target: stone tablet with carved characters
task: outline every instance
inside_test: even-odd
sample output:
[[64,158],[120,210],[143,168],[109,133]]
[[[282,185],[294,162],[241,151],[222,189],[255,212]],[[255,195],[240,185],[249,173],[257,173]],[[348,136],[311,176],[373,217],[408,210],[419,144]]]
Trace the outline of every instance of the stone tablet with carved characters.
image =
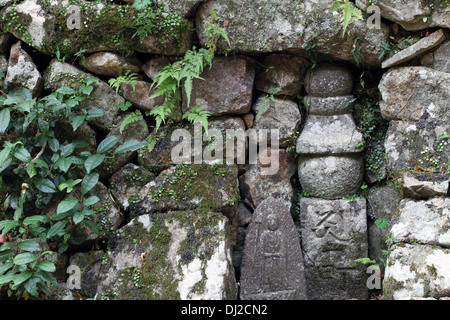
[[240,285],[241,283],[240,299],[245,300],[297,300],[306,299],[306,285],[304,271],[303,258],[300,245],[300,240],[291,215],[284,204],[279,200],[269,197],[258,206],[253,214],[252,221],[247,235],[242,263]]

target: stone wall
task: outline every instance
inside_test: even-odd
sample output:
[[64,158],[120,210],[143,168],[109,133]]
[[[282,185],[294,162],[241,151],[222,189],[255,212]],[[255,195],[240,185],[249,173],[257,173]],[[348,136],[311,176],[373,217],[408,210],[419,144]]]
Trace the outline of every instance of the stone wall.
[[[102,182],[90,192],[100,197],[99,220],[107,226],[99,239],[94,235],[57,257],[59,287],[52,299],[73,299],[77,297],[101,299],[439,299],[450,297],[450,203],[449,198],[450,154],[448,22],[448,8],[440,2],[433,8],[417,0],[408,6],[411,12],[401,11],[401,1],[378,1],[383,19],[378,29],[370,29],[364,20],[351,23],[344,38],[339,14],[330,10],[333,1],[161,0],[168,12],[185,20],[187,27],[168,39],[162,32],[139,39],[110,15],[126,6],[123,2],[76,1],[84,7],[81,29],[68,29],[61,13],[65,3],[58,1],[25,0],[16,2],[3,0],[0,14],[4,33],[0,37],[0,65],[9,91],[26,86],[37,99],[65,85],[78,88],[83,77],[99,77],[85,106],[103,110],[105,114],[74,132],[60,132],[69,139],[86,139],[94,151],[99,137],[117,135],[121,143],[130,139],[144,140],[155,125],[151,116],[127,126],[123,132],[118,129],[126,114],[118,106],[129,100],[133,110],[147,111],[162,103],[161,97],[150,99],[154,76],[193,46],[202,47],[207,41],[204,31],[212,21],[226,29],[230,43],[220,40],[213,63],[192,84],[191,102],[210,112],[209,127],[221,130],[279,130],[279,141],[271,141],[268,149],[260,148],[255,163],[176,165],[170,154],[179,141],[170,139],[175,129],[184,128],[195,134],[195,127],[181,121],[181,114],[190,109],[184,91],[177,121],[161,126],[153,152],[142,150],[119,155],[98,170]],[[123,84],[117,94],[107,81],[127,71],[138,74],[134,86]],[[71,290],[65,271],[70,264],[81,268],[81,288]],[[266,175],[268,154],[280,165],[275,174]],[[411,34],[420,38],[413,44],[403,44]],[[355,1],[357,6],[366,10],[369,1]],[[57,208],[47,207],[41,213],[51,215]],[[398,44],[386,50],[387,42]],[[130,18],[124,10],[123,22]],[[95,35],[88,24],[95,24]],[[210,16],[213,9],[219,20]]]

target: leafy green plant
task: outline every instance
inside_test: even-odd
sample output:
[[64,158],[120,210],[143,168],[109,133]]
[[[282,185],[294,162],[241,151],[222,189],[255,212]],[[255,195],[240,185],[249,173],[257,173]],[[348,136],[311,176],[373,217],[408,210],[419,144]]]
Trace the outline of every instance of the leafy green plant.
[[137,79],[137,74],[135,73],[131,73],[131,71],[127,70],[124,75],[120,75],[116,78],[110,78],[108,81],[109,85],[116,91],[116,94],[118,94],[120,89],[121,84],[131,85],[134,91],[135,89],[135,83]]
[[362,12],[360,9],[356,8],[352,2],[348,0],[335,0],[331,8],[331,12],[334,12],[340,9],[344,12],[341,18],[341,21],[343,25],[343,32],[342,36],[344,37],[349,24],[363,19]]
[[[38,297],[40,291],[50,295],[50,287],[55,287],[56,282],[52,274],[55,270],[55,266],[45,258],[54,251],[43,250],[47,243],[55,244],[53,249],[61,253],[68,249],[70,243],[81,243],[87,237],[79,226],[83,225],[98,235],[98,228],[94,220],[95,214],[93,207],[99,200],[98,196],[88,194],[99,181],[99,174],[95,171],[105,160],[107,151],[116,154],[141,148],[146,144],[132,139],[113,149],[120,139],[110,135],[99,143],[95,153],[79,150],[88,146],[88,142],[62,140],[57,134],[59,123],[70,123],[75,132],[83,122],[103,115],[103,110],[83,108],[80,103],[87,98],[93,89],[92,84],[99,79],[86,79],[79,89],[63,86],[54,92],[40,99],[34,98],[27,88],[0,97],[0,133],[2,142],[0,152],[0,197],[3,201],[0,207],[1,220],[0,229],[2,240],[0,247],[0,288],[7,288],[10,295],[14,292],[18,298]],[[42,215],[42,210],[48,206],[52,200],[60,201],[53,215]]]
[[274,100],[274,95],[281,91],[281,88],[271,88],[268,90],[268,94],[261,97],[259,102],[258,103],[258,111],[255,118],[255,121],[258,121],[263,114],[270,108],[271,104]]

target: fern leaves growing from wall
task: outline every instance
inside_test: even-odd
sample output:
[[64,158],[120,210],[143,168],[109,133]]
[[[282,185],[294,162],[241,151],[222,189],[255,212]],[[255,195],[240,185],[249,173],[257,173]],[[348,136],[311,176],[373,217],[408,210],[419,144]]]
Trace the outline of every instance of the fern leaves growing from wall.
[[352,23],[363,19],[362,12],[361,10],[355,7],[353,3],[348,0],[335,0],[331,8],[331,12],[334,12],[340,9],[344,12],[341,18],[341,21],[343,25],[343,34],[342,36],[344,37],[348,26]]

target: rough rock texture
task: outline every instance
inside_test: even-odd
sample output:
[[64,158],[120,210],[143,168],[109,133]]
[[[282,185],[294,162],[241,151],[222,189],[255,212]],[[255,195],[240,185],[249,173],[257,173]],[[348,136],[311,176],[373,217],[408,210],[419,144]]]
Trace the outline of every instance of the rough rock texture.
[[168,58],[164,56],[160,56],[162,57],[153,58],[148,60],[142,67],[142,71],[151,79],[152,79],[166,66],[170,64],[170,62]]
[[110,52],[98,52],[87,57],[81,65],[89,71],[96,74],[109,76],[113,77],[117,77],[121,74],[125,74],[126,71],[133,73],[139,72],[140,66],[134,63],[129,62],[124,58],[117,54]]
[[387,300],[406,300],[431,297],[436,298],[446,297],[450,296],[450,270],[448,267],[450,263],[450,250],[430,245],[415,245],[399,243],[393,246],[388,259],[383,286],[383,297]]
[[309,115],[320,115],[324,116],[339,115],[350,113],[354,106],[354,97],[350,95],[346,96],[328,97],[320,97],[304,96],[304,104],[307,111]]
[[[87,106],[88,110],[95,109],[101,109],[105,113],[102,117],[94,118],[90,121],[93,125],[105,131],[109,131],[112,125],[117,123],[119,116],[119,110],[118,105],[126,100],[116,94],[114,90],[106,83],[100,80],[92,84],[94,88],[90,95],[90,98],[82,102],[82,106]],[[68,63],[61,62],[54,58],[51,62],[44,75],[45,87],[53,91],[57,90],[64,85],[77,89],[82,85],[82,81],[95,76],[84,72]]]
[[450,74],[423,67],[404,67],[402,68],[395,68],[390,70],[384,74],[379,86],[380,91],[383,99],[380,103],[380,107],[383,117],[388,120],[393,120],[416,121],[420,119],[449,121],[448,104],[450,100]]
[[352,298],[361,299],[366,299],[368,295],[366,281],[365,266],[353,261],[360,258],[368,256],[367,237],[366,201],[363,197],[352,201],[346,200],[324,200],[313,198],[302,198],[300,200],[300,214],[302,238],[302,247],[305,253],[305,265],[309,299],[339,300]]
[[82,296],[83,299],[90,298],[94,298],[97,290],[97,286],[100,279],[100,269],[102,265],[102,259],[105,254],[102,250],[94,250],[93,251],[76,253],[70,257],[70,265],[76,266],[80,268],[80,274],[81,278],[79,291],[76,289],[72,290],[72,293],[76,293]]
[[330,65],[326,64],[314,69],[307,71],[305,79],[306,85],[305,87],[306,91],[310,96],[319,97],[328,97],[345,96],[351,93],[353,86],[353,78],[351,73],[348,69],[335,65]]
[[304,75],[309,64],[307,60],[302,57],[284,54],[271,54],[262,61],[263,67],[260,66],[256,75],[255,88],[266,93],[270,93],[270,89],[279,88],[277,95],[283,95],[294,96],[301,93],[303,87],[302,83],[304,80]]
[[[443,1],[435,1],[431,2],[420,0],[416,0],[408,1],[406,6],[402,0],[382,0],[375,3],[381,8],[381,16],[397,23],[407,30],[419,30],[438,26],[448,28],[450,28],[450,11],[448,10],[447,3]],[[356,5],[360,8],[366,10],[371,2],[368,0],[356,0]],[[427,18],[425,23],[423,18]]]
[[215,57],[211,68],[206,68],[200,76],[205,80],[198,79],[194,79],[192,89],[190,106],[187,105],[187,99],[185,94],[183,94],[183,113],[192,106],[197,105],[210,112],[212,116],[217,116],[231,114],[245,114],[250,111],[252,102],[252,95],[255,72],[255,67],[254,63],[251,59],[243,57]]
[[[387,27],[382,23],[381,30],[369,30],[362,20],[348,27],[348,36],[343,40],[342,35],[342,26],[339,13],[330,11],[333,1],[329,0],[324,1],[312,0],[298,2],[289,0],[277,1],[240,1],[234,0],[225,2],[218,0],[204,2],[199,7],[196,18],[196,23],[198,30],[198,35],[202,44],[206,42],[204,31],[207,24],[213,19],[210,15],[211,8],[218,14],[220,26],[227,20],[227,31],[231,44],[231,50],[243,53],[272,52],[287,50],[298,52],[302,52],[313,43],[322,43],[316,49],[320,52],[329,53],[333,58],[348,60],[353,59],[352,51],[355,38],[361,37],[358,43],[361,47],[361,52],[368,63],[376,63],[381,52],[381,45],[387,41],[388,33]],[[219,44],[219,49],[228,49],[228,45],[223,40]]]
[[399,52],[387,60],[383,61],[382,68],[389,68],[410,60],[434,48],[443,42],[446,38],[445,32],[441,29],[424,38],[407,48]]
[[279,149],[278,153],[274,153],[274,157],[279,159],[279,168],[274,174],[266,175],[264,171],[267,167],[260,161],[261,157],[260,153],[258,164],[254,164],[250,165],[248,170],[239,179],[239,187],[241,191],[241,196],[246,202],[254,208],[258,207],[262,201],[269,197],[272,197],[281,201],[288,209],[290,211],[293,205],[294,199],[294,190],[290,180],[296,171],[295,160],[285,149]]
[[301,155],[299,159],[298,172],[300,183],[302,187],[310,196],[320,198],[331,199],[335,199],[354,194],[359,191],[363,178],[364,167],[362,155],[357,154],[347,154],[349,155],[329,156],[319,157],[313,156]]
[[388,172],[393,172],[405,168],[413,169],[417,166],[421,166],[428,170],[433,170],[436,166],[436,162],[439,167],[437,171],[444,167],[450,155],[450,147],[444,146],[439,153],[438,148],[442,140],[441,138],[445,132],[450,132],[450,127],[449,122],[443,121],[434,121],[420,120],[416,122],[404,121],[390,121],[389,128],[387,132],[385,143],[386,155],[386,165]]
[[190,211],[188,212],[169,212],[161,214],[139,216],[122,228],[115,238],[111,241],[108,256],[108,263],[100,269],[102,277],[97,290],[97,299],[140,300],[156,300],[188,299],[210,300],[237,299],[237,289],[231,264],[230,245],[228,241],[227,219],[220,214],[207,211]]
[[133,85],[123,83],[119,86],[122,92],[122,97],[131,102],[135,106],[145,111],[151,111],[155,107],[163,104],[164,98],[160,96],[152,99],[149,99],[152,94],[154,93],[154,89],[151,89],[151,83],[144,81],[136,80]]
[[391,232],[394,238],[400,242],[417,242],[424,244],[435,245],[445,247],[450,247],[450,199],[438,198],[434,198],[427,201],[416,201],[405,199],[400,203],[398,217],[395,224],[391,227]]
[[35,64],[32,59],[26,51],[22,49],[21,42],[19,41],[13,45],[12,45],[9,58],[6,77],[4,81],[10,91],[15,91],[24,87],[29,89],[33,97],[39,96],[43,87],[43,79]]
[[110,185],[111,193],[118,201],[123,210],[128,210],[130,204],[130,200],[137,195],[144,186],[155,178],[155,175],[146,169],[140,166],[138,166],[132,163],[128,163],[118,171],[110,177]]
[[324,154],[329,155],[333,154],[356,153],[360,152],[364,150],[362,143],[364,139],[361,133],[356,130],[356,126],[352,116],[348,114],[343,115],[321,116],[309,115],[306,123],[297,141],[296,151],[300,154]]
[[445,43],[438,47],[438,49],[433,52],[426,54],[422,59],[422,65],[426,66],[439,71],[444,72],[450,73],[450,61],[448,58],[450,55],[450,41],[446,41]]
[[280,200],[270,197],[260,203],[255,210],[246,239],[241,271],[241,283],[240,299],[245,300],[307,300],[307,292],[303,259],[299,237],[291,216],[288,210]]
[[279,144],[281,147],[285,147],[295,135],[300,125],[302,119],[298,104],[294,100],[287,98],[279,98],[275,96],[273,100],[267,99],[264,95],[259,97],[255,104],[252,107],[256,115],[253,125],[253,129],[258,130],[262,129],[273,130],[279,130]]
[[422,199],[427,199],[433,197],[446,196],[449,188],[449,175],[444,175],[440,173],[422,173],[405,171],[398,180],[401,194],[402,194],[403,198]]

